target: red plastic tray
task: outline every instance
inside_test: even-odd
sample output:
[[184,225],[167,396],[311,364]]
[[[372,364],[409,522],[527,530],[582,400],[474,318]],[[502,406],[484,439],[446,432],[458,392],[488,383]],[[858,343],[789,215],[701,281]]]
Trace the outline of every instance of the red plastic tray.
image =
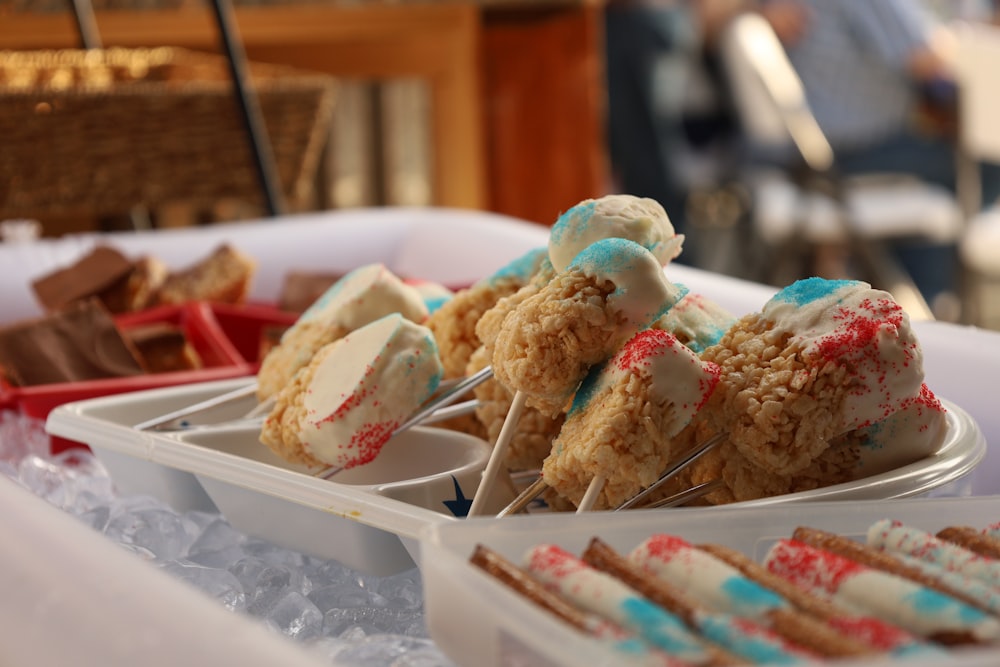
[[[65,403],[103,396],[155,388],[253,375],[259,366],[260,338],[265,327],[273,325],[285,326],[294,323],[297,315],[262,305],[241,306],[200,302],[192,302],[177,306],[167,306],[116,316],[115,321],[123,331],[147,324],[164,323],[182,327],[188,340],[202,360],[203,368],[195,370],[23,387],[13,387],[0,380],[0,409],[15,410],[30,417],[44,420],[52,409]],[[53,437],[51,450],[55,453],[73,447],[83,447],[83,444]]]
[[247,363],[251,364],[254,374],[259,367],[261,343],[265,330],[270,327],[290,327],[298,318],[300,314],[283,310],[271,305],[257,304],[233,305],[213,302],[210,306],[214,318],[224,335]]

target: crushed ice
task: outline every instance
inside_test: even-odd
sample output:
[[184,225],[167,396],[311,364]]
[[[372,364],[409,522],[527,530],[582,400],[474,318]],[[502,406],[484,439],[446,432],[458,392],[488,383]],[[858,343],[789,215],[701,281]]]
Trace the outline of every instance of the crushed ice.
[[9,477],[131,552],[205,592],[232,611],[258,618],[273,630],[316,650],[332,664],[380,667],[448,667],[453,665],[428,637],[425,625],[421,579],[416,569],[388,577],[365,575],[333,561],[314,558],[246,535],[233,528],[220,513],[178,512],[153,497],[119,495],[103,465],[87,449],[70,449],[50,456],[48,437],[41,422],[9,411],[0,413],[0,474]]

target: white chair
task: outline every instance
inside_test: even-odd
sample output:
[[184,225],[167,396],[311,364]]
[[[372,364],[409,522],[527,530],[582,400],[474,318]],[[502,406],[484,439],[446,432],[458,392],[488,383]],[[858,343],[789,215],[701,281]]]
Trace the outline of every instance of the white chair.
[[978,161],[1000,162],[1000,128],[996,121],[1000,100],[1000,29],[990,25],[968,24],[956,28],[953,33],[959,88],[959,135],[960,153],[959,194],[970,217],[959,244],[959,255],[964,271],[965,287],[963,291],[965,320],[969,323],[1000,330],[1000,203],[994,202],[981,211],[982,198],[978,174],[973,165]]
[[874,174],[861,177],[836,178],[834,153],[810,109],[801,82],[771,26],[758,14],[748,13],[736,17],[728,27],[719,46],[744,133],[753,145],[774,150],[792,148],[801,156],[802,170],[797,174],[781,170],[757,170],[745,175],[753,203],[750,220],[756,237],[767,249],[761,281],[786,282],[790,262],[792,278],[816,271],[816,265],[802,265],[821,248],[841,247],[847,250],[863,278],[892,293],[914,318],[933,318],[930,309],[908,276],[884,248],[888,241],[913,236],[945,242],[957,240],[962,229],[963,215],[956,199],[948,190],[899,174]]

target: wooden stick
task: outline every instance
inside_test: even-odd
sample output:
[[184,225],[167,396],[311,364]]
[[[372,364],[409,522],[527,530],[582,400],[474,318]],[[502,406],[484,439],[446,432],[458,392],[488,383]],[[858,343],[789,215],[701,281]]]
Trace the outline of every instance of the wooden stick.
[[516,431],[517,424],[523,411],[527,395],[518,390],[514,396],[503,425],[495,444],[467,516],[478,516],[484,514],[484,506],[493,490],[511,442]]
[[577,508],[577,513],[584,513],[592,510],[596,502],[598,497],[606,484],[607,478],[604,473],[598,473],[591,481],[585,494]]

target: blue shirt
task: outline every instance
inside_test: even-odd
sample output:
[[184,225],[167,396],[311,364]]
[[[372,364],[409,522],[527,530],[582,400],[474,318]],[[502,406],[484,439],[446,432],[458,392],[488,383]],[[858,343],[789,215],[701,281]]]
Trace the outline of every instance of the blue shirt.
[[907,71],[907,61],[914,50],[926,46],[928,39],[928,27],[922,6],[918,0],[803,0],[812,13],[807,31],[799,42],[787,48],[789,58],[802,79],[808,101],[818,122],[836,151],[864,146],[903,131],[910,122],[916,99],[916,88]]

